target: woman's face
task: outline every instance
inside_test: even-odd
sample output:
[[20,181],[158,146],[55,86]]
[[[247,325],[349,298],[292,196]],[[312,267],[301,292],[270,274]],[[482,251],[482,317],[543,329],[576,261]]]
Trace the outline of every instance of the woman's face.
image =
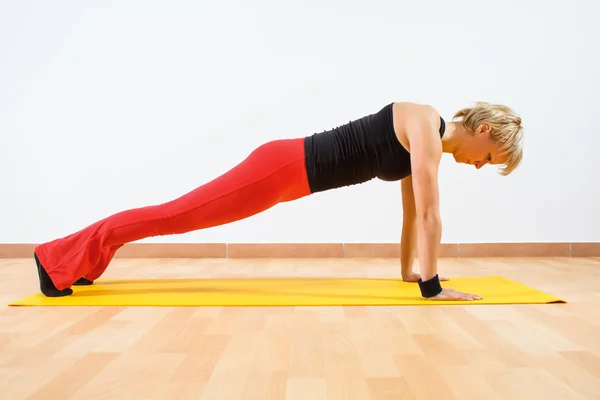
[[475,166],[478,169],[487,164],[500,164],[504,163],[504,156],[500,151],[502,144],[493,139],[490,133],[492,129],[486,124],[480,125],[475,133],[469,133],[462,138],[460,144],[452,154],[456,162]]

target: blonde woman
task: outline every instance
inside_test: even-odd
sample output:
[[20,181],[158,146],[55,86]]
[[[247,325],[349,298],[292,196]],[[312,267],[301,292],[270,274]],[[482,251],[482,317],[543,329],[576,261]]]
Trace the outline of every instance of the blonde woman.
[[[449,124],[429,105],[396,102],[387,105],[377,112],[330,130],[304,137],[270,141],[253,150],[245,160],[222,175],[167,203],[128,210],[109,216],[70,235],[36,246],[34,254],[42,293],[51,297],[72,295],[71,285],[89,285],[103,274],[118,249],[126,243],[153,236],[178,234],[225,224],[244,219],[268,209],[279,203],[292,201],[309,195],[350,185],[361,184],[373,179],[401,182],[403,213],[401,270],[404,281],[417,282],[424,298],[434,300],[478,300],[480,296],[442,288],[437,270],[437,262],[442,230],[438,190],[438,169],[443,152],[451,154],[457,162],[480,168],[487,164],[500,165],[503,176],[509,174],[521,163],[523,130],[520,117],[506,106],[482,103],[458,111]],[[420,274],[414,273],[412,265],[418,250]]]

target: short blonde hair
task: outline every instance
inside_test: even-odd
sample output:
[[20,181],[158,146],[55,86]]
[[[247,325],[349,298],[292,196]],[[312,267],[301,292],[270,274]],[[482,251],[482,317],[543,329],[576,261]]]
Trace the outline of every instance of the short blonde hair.
[[461,119],[462,126],[471,132],[475,132],[479,125],[483,123],[489,124],[491,128],[491,134],[494,139],[502,143],[501,152],[507,156],[504,167],[500,169],[500,173],[505,176],[509,174],[519,166],[523,157],[523,127],[521,118],[510,108],[506,106],[498,104],[492,104],[484,102],[477,102],[473,107],[463,108],[455,113],[454,119]]

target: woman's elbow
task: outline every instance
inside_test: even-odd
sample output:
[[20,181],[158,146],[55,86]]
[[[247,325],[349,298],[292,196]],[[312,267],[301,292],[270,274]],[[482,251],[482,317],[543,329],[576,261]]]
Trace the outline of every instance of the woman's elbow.
[[441,223],[441,217],[438,209],[431,207],[433,208],[427,208],[417,213],[416,218],[420,223],[431,224],[437,224]]

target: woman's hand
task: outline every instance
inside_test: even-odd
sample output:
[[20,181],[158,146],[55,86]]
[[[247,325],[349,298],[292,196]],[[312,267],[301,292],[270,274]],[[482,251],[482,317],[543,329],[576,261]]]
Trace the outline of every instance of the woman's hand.
[[454,289],[450,289],[444,288],[439,294],[426,300],[443,300],[458,301],[467,300],[465,301],[480,300],[484,297],[477,295],[471,294],[455,291]]

